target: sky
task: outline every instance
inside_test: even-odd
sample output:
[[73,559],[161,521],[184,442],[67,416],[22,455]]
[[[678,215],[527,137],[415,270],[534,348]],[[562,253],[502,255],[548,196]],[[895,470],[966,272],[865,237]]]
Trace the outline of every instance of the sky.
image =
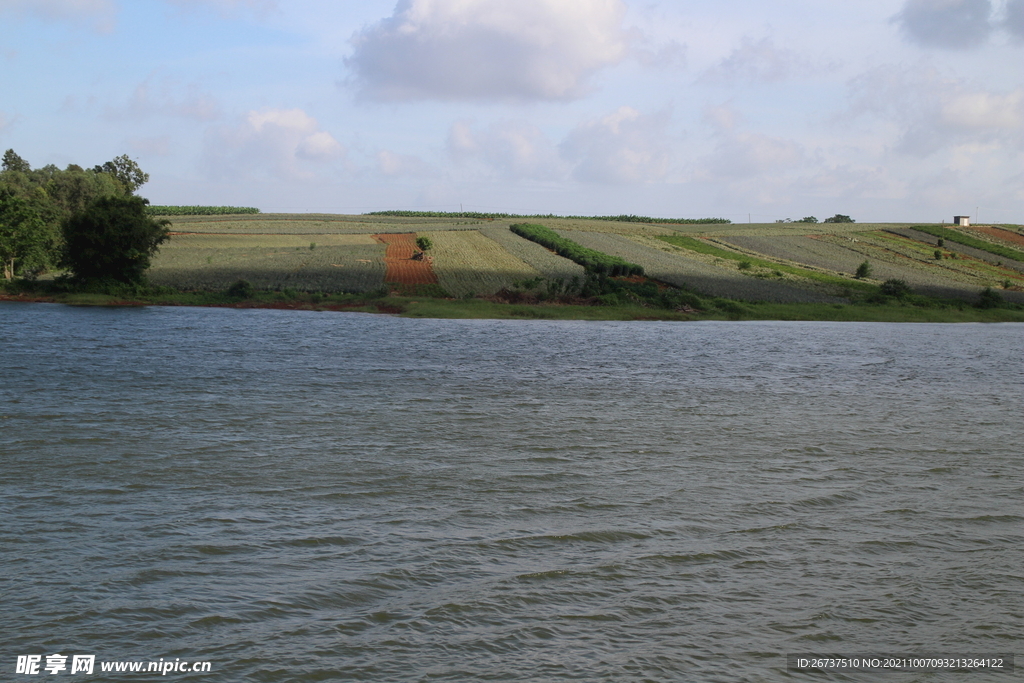
[[859,0],[842,4],[807,0],[398,0],[0,0],[0,149],[12,148],[34,166],[95,165],[127,153],[152,177],[139,192],[154,204],[253,205],[266,212],[361,213],[386,209],[725,218],[742,223],[848,214],[859,222],[949,221],[957,214],[979,221],[1024,223],[1024,0]]

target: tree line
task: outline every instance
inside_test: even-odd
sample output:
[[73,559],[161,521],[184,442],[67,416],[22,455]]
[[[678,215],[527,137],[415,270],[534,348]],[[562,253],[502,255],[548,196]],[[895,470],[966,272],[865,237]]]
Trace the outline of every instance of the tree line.
[[53,269],[67,269],[74,280],[110,280],[127,283],[140,282],[159,244],[168,239],[168,221],[157,221],[146,215],[147,200],[134,194],[150,177],[126,154],[89,169],[73,164],[62,170],[52,164],[35,169],[11,148],[3,154],[0,170],[0,260],[4,279],[24,278],[31,279]]

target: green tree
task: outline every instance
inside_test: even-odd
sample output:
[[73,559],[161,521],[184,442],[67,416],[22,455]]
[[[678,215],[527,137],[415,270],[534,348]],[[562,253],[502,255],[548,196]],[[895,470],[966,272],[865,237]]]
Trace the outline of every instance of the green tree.
[[5,171],[16,171],[26,173],[31,170],[30,164],[22,158],[11,149],[8,149],[4,154],[2,160],[2,169]]
[[0,193],[0,259],[4,278],[9,280],[19,275],[33,277],[52,264],[57,248],[58,238],[53,222],[47,220],[46,206],[27,198],[15,196],[7,193]]
[[141,283],[160,244],[169,239],[168,221],[151,219],[144,210],[149,200],[133,196],[123,197],[100,197],[83,210],[74,214],[63,223],[64,249],[62,263],[79,279],[108,279],[126,283]]
[[97,173],[105,173],[115,178],[124,186],[126,194],[134,194],[136,190],[149,180],[149,174],[143,172],[137,163],[126,155],[121,155],[101,165],[96,166],[93,170]]
[[869,262],[866,260],[858,266],[858,267],[854,275],[855,279],[862,279],[870,276],[872,272],[872,268]]
[[824,219],[823,223],[853,223],[856,221],[849,216],[841,214],[837,214],[832,217]]

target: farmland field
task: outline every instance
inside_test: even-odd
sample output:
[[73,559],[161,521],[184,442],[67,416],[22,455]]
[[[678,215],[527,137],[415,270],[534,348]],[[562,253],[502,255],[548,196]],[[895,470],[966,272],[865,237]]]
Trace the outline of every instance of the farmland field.
[[[852,290],[865,293],[885,279],[905,279],[917,293],[973,300],[984,287],[995,287],[1007,301],[1024,301],[1024,264],[947,241],[936,259],[937,240],[905,224],[652,224],[580,219],[544,219],[537,222],[586,247],[639,264],[652,278],[715,296],[778,302],[838,302]],[[519,281],[537,278],[570,280],[585,275],[582,267],[509,231],[510,221],[473,218],[305,214],[173,216],[171,240],[160,248],[150,275],[153,283],[187,289],[222,289],[243,278],[259,288],[333,292],[364,292],[378,289],[386,278],[385,240],[411,242],[413,235],[429,236],[434,245],[427,263],[403,261],[428,271],[453,296],[488,295]],[[1018,231],[974,225],[972,235],[1006,244],[1024,239]],[[734,253],[733,257],[694,251],[694,243],[667,244],[660,236],[683,236]],[[855,270],[867,259],[874,270],[867,280],[852,280]]]
[[174,236],[162,246],[154,259],[148,278],[155,284],[188,289],[223,289],[240,279],[249,280],[256,288],[362,292],[381,287],[384,277],[384,246],[367,235],[317,235],[315,244],[308,236],[284,235],[237,235],[196,234]]
[[820,302],[839,301],[839,299],[824,293],[780,282],[757,278],[742,274],[735,268],[726,266],[717,266],[696,255],[691,257],[679,251],[670,251],[654,246],[644,244],[627,236],[579,231],[564,231],[565,236],[589,248],[615,255],[643,266],[649,277],[679,286],[685,286],[707,295],[741,299],[783,302]]
[[477,231],[467,232],[440,231],[421,233],[434,243],[429,253],[434,259],[434,270],[442,287],[453,295],[459,297],[470,295],[490,295],[504,288],[511,287],[514,282],[543,276],[541,272],[507,251],[500,244]]

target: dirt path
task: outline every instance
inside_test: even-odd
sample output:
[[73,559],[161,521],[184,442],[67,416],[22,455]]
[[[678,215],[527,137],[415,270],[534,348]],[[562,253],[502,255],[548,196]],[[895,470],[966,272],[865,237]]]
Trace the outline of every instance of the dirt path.
[[415,233],[394,233],[392,234],[377,234],[372,237],[387,245],[385,255],[385,263],[386,269],[385,282],[411,285],[428,284],[437,284],[438,280],[432,269],[429,257],[419,260],[413,260],[412,257],[418,250]]

